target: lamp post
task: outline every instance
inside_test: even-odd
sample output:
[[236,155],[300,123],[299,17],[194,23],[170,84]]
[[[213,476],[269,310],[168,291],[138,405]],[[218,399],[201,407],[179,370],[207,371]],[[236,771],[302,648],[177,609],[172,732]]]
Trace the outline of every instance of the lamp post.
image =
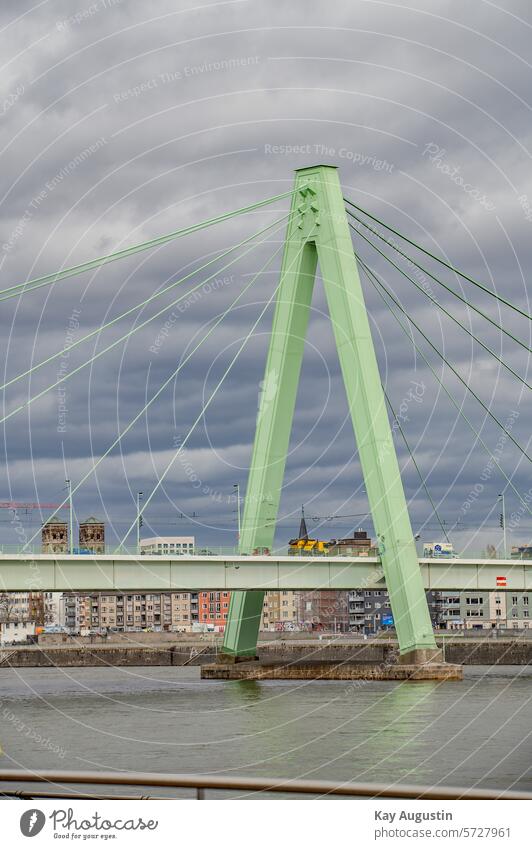
[[73,510],[72,493],[71,482],[70,478],[65,480],[66,488],[68,493],[69,511],[69,540],[68,549],[70,554],[73,555]]
[[507,557],[507,540],[506,525],[505,502],[504,490],[498,497],[501,502],[501,509],[502,511],[500,515],[500,525],[503,531],[503,549],[504,557]]
[[137,550],[137,555],[141,554],[140,553],[140,545],[141,529],[143,522],[141,512],[141,503],[143,495],[142,491],[137,492],[137,501],[136,499],[137,507],[137,517],[136,528],[137,532],[136,536]]
[[237,523],[238,545],[240,545],[241,529],[241,517],[240,494],[240,488],[238,483],[233,485],[234,490],[235,489],[237,505]]

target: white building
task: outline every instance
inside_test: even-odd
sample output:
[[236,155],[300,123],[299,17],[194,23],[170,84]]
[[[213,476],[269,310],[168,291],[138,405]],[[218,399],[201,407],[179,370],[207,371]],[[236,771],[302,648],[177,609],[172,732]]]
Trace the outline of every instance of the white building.
[[8,644],[26,642],[28,637],[35,635],[35,622],[0,622],[0,645],[4,646]]
[[64,624],[61,622],[62,608],[62,599],[63,593],[59,592],[43,592],[44,614],[44,623],[46,626]]
[[190,555],[194,553],[195,543],[195,536],[177,536],[159,537],[141,539],[140,543],[142,555],[159,555],[163,556],[178,555]]

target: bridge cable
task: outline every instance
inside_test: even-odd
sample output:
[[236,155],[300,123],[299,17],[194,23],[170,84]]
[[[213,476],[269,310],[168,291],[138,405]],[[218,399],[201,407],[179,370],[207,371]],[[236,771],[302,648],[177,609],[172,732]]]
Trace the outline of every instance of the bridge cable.
[[469,282],[529,320],[532,321],[532,316],[498,294],[469,276],[441,258],[424,248],[420,245],[367,211],[360,207],[350,200],[344,197],[344,201],[354,208],[382,226],[386,229],[445,267]]
[[425,295],[456,324],[463,330],[476,342],[496,359],[499,363],[528,388],[532,390],[532,385],[516,372],[488,346],[455,317],[449,312],[413,278],[409,275],[398,265],[361,232],[350,223],[350,227],[370,245],[381,256],[397,270],[403,276]]
[[[192,277],[269,230],[278,224],[288,220],[289,213],[271,224],[248,237],[244,240],[232,246],[199,267],[165,287],[89,333],[27,369],[0,385],[0,391],[5,389],[19,380],[33,373],[56,358],[69,355],[71,351],[91,338],[119,322],[134,312],[143,308],[172,289],[184,283]],[[239,256],[221,269],[217,270],[214,274],[202,281],[200,285],[204,285],[235,262]],[[164,308],[165,310],[176,303],[177,301]],[[194,289],[187,291],[187,295],[192,293]],[[160,313],[152,317],[158,317]],[[121,341],[127,337],[122,337]]]
[[[120,442],[136,423],[147,411],[168,385],[175,379],[197,350],[202,346],[215,330],[231,312],[242,298],[255,282],[266,270],[284,247],[284,242],[268,259],[266,263],[254,274],[249,282],[220,316],[215,321],[202,338],[191,350],[185,358],[156,391],[142,408],[119,434],[113,442],[84,475],[81,479],[72,489],[73,496],[82,485],[92,474],[100,464]],[[70,496],[67,496],[61,504],[54,510],[54,514],[68,503]],[[26,545],[30,545],[39,533],[40,529],[27,541]]]
[[437,519],[443,534],[447,542],[451,542],[448,536],[435,504],[432,498],[424,477],[421,473],[413,452],[410,447],[403,429],[399,420],[395,413],[394,409],[384,386],[381,384],[384,395],[394,421],[396,423],[411,459],[413,463],[427,497],[432,507],[433,512]]
[[61,280],[83,273],[137,253],[166,243],[182,236],[187,235],[248,212],[293,195],[295,190],[287,192],[218,216],[129,247],[65,269],[32,279],[23,283],[16,284],[0,291],[0,301],[26,293]]
[[[360,219],[348,210],[346,210],[350,216],[369,230],[407,260],[413,266],[427,275],[433,280],[453,295],[472,310],[477,313],[490,323],[500,331],[526,350],[528,353],[532,353],[532,349],[524,342],[507,330],[495,320],[438,278],[427,269],[419,264],[411,257],[393,244],[375,229]],[[350,225],[358,234],[365,238],[359,229]],[[377,250],[378,250],[372,242],[368,242]],[[391,262],[385,253],[383,256]]]
[[[141,512],[144,512],[166,477],[178,457],[192,435],[196,427],[203,417],[232,368],[276,296],[283,279],[282,274],[273,292],[241,344],[237,352],[233,357],[231,361],[191,427],[180,444],[178,448],[162,473],[147,499],[143,503]],[[313,231],[312,229],[309,235],[302,243],[289,268],[291,268],[299,258]],[[135,527],[139,517],[138,512],[134,520],[121,540],[120,545],[124,545],[126,539]]]
[[[476,438],[506,481],[507,485],[512,489],[517,496],[521,504],[528,512],[532,517],[532,509],[525,502],[521,495],[505,472],[488,446],[446,386],[437,374],[429,361],[415,342],[413,338],[395,311],[386,300],[379,287],[384,288],[376,276],[359,257],[358,260],[365,275],[379,295],[388,309],[392,314],[419,355],[428,367],[453,405],[472,431]],[[405,312],[400,308],[401,312],[408,318]],[[371,278],[375,278],[376,284]]]
[[[532,463],[532,458],[527,452],[514,438],[495,415],[469,385],[467,382],[441,352],[431,341],[412,318],[408,315],[408,320],[416,329],[435,352],[483,408],[498,426],[513,443],[524,456]],[[407,314],[400,303],[384,284],[380,281],[378,281],[388,296],[396,305],[406,317]],[[363,263],[362,259],[355,253],[358,261]],[[378,276],[372,270],[372,274],[377,278]]]
[[[207,282],[245,256],[257,246],[253,244],[238,256],[233,258],[224,266],[205,279],[204,279],[178,298],[165,306],[153,315],[136,326],[74,369],[27,400],[0,418],[1,425],[15,415],[28,407],[35,401],[42,397],[48,392],[66,381],[124,341],[184,299],[188,297]],[[233,250],[254,238],[258,234],[254,234],[239,245],[229,250]],[[284,219],[279,219],[276,224]],[[271,229],[272,225],[265,229]],[[35,369],[42,365],[38,364]]]

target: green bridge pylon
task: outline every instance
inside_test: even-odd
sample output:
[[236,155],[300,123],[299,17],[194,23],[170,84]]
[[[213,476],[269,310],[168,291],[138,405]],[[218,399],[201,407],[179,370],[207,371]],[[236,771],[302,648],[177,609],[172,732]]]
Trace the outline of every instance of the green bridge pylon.
[[[324,285],[365,484],[401,654],[437,648],[434,637],[383,392],[365,304],[352,244],[337,169],[322,165],[296,170],[295,189],[287,231],[269,349],[259,405],[253,453],[244,505],[239,552],[246,554],[269,552],[273,545],[277,518],[317,263]],[[223,654],[244,658],[255,655],[264,595],[262,591],[232,592],[223,648]]]

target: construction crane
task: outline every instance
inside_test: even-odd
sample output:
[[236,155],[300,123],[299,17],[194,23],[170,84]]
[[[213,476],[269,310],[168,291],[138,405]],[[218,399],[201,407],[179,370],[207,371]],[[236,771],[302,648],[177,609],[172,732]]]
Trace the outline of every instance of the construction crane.
[[[14,514],[12,518],[4,520],[0,519],[0,523],[4,524],[6,523],[11,524],[15,521],[22,519],[29,524],[41,524],[33,519],[31,514],[34,509],[40,510],[53,511],[67,508],[67,504],[44,503],[32,502],[5,501],[0,503],[0,509],[10,510]],[[21,510],[21,516],[18,515]]]

